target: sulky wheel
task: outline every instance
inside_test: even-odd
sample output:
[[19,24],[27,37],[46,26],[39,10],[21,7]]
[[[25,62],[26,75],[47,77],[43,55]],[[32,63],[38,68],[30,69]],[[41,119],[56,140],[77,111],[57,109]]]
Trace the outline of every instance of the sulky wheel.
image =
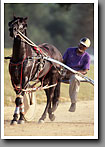
[[28,121],[32,121],[34,119],[35,115],[35,93],[31,92],[30,93],[26,92],[25,91],[24,98],[24,112],[25,112],[24,116],[27,122]]

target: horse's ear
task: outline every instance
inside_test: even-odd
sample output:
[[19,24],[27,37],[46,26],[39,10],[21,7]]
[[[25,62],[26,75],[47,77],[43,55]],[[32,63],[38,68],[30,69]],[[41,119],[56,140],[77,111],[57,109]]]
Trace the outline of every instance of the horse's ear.
[[13,13],[13,19],[15,20],[17,18]]
[[11,23],[10,21],[8,24],[9,28],[11,24]]
[[25,17],[24,20],[27,20],[28,18],[29,17]]

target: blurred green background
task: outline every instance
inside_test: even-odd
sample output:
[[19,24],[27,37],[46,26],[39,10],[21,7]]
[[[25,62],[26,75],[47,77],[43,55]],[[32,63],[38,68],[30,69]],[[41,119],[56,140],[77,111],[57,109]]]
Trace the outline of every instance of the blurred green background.
[[91,46],[88,50],[89,53],[92,54],[95,52],[93,51],[94,45],[94,17],[94,5],[91,3],[78,3],[74,4],[68,3],[66,4],[62,3],[58,4],[54,3],[32,3],[34,4],[28,3],[5,3],[4,13],[5,15],[5,23],[4,21],[5,27],[5,48],[11,48],[12,46],[12,41],[10,37],[9,38],[8,26],[8,22],[12,20],[13,19],[13,15],[24,17],[28,17],[28,19],[27,24],[28,22],[27,34],[30,39],[37,44],[37,45],[45,42],[50,43],[56,46],[61,52],[63,54],[68,47],[71,46],[77,46],[79,41],[82,37],[89,37],[91,41]]
[[[90,71],[89,71],[87,76],[92,77],[90,78],[94,79],[94,5],[91,3],[75,3],[77,4],[69,3],[59,3],[61,4],[53,3],[21,3],[5,3],[4,12],[4,27],[5,43],[4,56],[9,56],[12,54],[12,50],[13,40],[10,38],[8,28],[8,22],[12,20],[14,15],[24,17],[28,17],[27,23],[28,25],[27,31],[27,35],[36,45],[46,42],[52,44],[58,48],[62,54],[63,55],[66,49],[71,46],[77,46],[79,41],[82,37],[86,37],[90,38],[91,42],[91,47],[86,51],[89,52],[91,56],[91,66]],[[8,70],[8,66],[9,62],[10,61],[6,60],[4,62],[4,99],[5,105],[13,105],[14,103],[15,97],[15,93],[11,84],[10,77]],[[78,96],[78,100],[93,100],[94,98],[94,87],[91,85],[87,83],[81,83],[80,91]],[[61,93],[60,100],[61,102],[70,101],[69,94],[69,85],[67,84],[62,83],[61,86]],[[46,101],[46,97],[44,91],[37,91],[36,94],[36,98],[38,103],[41,103]]]

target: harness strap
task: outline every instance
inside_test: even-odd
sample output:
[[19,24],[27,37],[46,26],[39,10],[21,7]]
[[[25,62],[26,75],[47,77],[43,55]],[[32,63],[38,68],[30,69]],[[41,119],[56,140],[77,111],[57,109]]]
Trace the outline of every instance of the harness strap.
[[43,83],[44,79],[50,70],[51,70],[52,66],[53,65],[51,65],[48,71],[44,76],[42,80],[42,86],[43,88]]
[[26,89],[22,89],[22,91],[27,92],[34,92],[38,90],[42,90],[51,88],[56,86],[58,84],[56,83],[52,85],[47,86],[49,85],[45,85],[43,88],[42,85],[38,87],[30,88]]
[[[33,61],[32,66],[30,74],[29,81],[31,80],[31,77],[34,66],[34,62]],[[29,84],[29,83],[30,82],[26,83]],[[27,85],[26,84],[26,86],[27,86]]]

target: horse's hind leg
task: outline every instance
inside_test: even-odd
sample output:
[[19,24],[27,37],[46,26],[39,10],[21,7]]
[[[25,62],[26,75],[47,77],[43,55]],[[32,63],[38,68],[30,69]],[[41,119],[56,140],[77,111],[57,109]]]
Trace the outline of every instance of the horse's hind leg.
[[54,112],[57,108],[59,103],[60,91],[60,83],[59,81],[56,87],[54,92],[54,96],[52,102],[52,112]]
[[48,110],[49,118],[52,122],[53,121],[55,120],[55,116],[53,112],[52,113],[51,103]]
[[54,95],[54,89],[56,88],[52,87],[54,88],[47,89],[45,90],[47,97],[47,102],[46,107],[43,114],[42,115],[42,116],[39,120],[39,122],[44,122],[45,117],[46,119],[47,111],[49,114],[49,109],[52,109],[50,108],[52,99]]
[[48,111],[50,120],[53,121],[55,120],[55,116],[53,112],[57,109],[59,103],[60,91],[60,83],[58,83],[54,91],[54,95],[52,101],[52,107],[51,104]]
[[39,120],[39,124],[40,123],[44,122],[45,119],[48,111],[48,109],[50,105],[50,100],[49,93],[49,89],[46,89],[45,92],[46,92],[47,100],[46,108],[45,108],[44,112]]

